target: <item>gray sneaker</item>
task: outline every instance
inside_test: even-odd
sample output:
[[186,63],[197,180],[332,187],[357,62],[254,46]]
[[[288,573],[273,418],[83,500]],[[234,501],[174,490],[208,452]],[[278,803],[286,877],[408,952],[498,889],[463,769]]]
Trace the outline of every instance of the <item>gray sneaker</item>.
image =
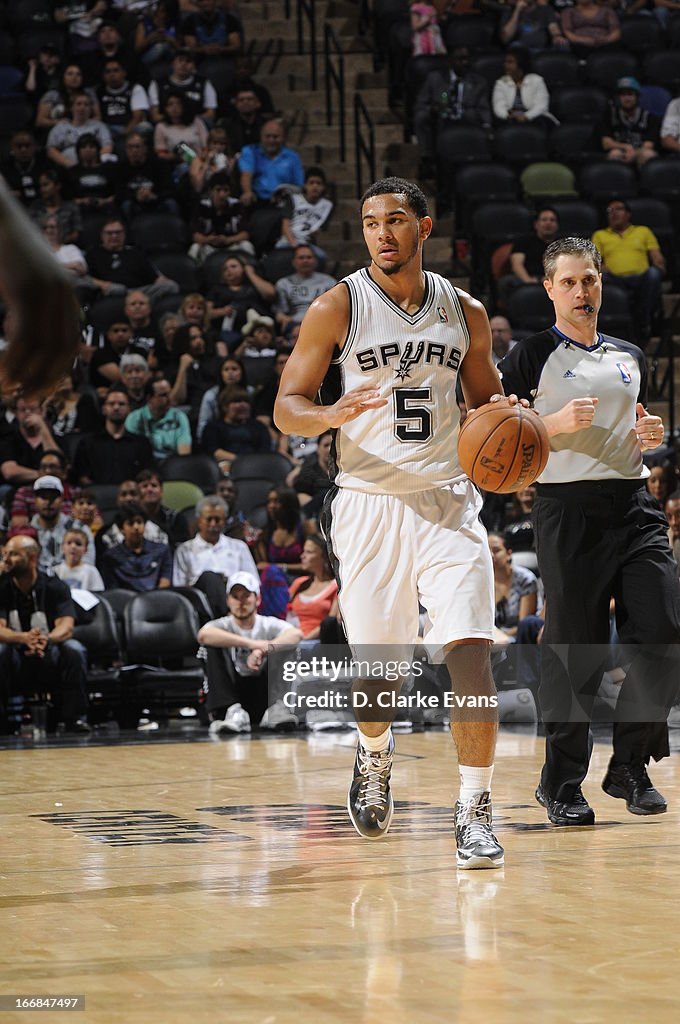
[[249,716],[240,703],[236,703],[229,707],[223,720],[213,721],[209,727],[209,732],[211,736],[215,736],[225,733],[242,733],[251,731],[251,725]]
[[282,700],[278,700],[267,708],[260,722],[260,728],[279,731],[291,731],[297,728],[299,724],[297,717],[289,708],[287,708]]
[[487,790],[478,796],[462,801],[457,801],[455,807],[455,832],[457,847],[457,866],[464,869],[497,868],[504,864],[504,851],[498,842],[492,830],[492,809],[490,794]]
[[388,748],[380,752],[371,752],[364,748],[360,739],[357,747],[353,779],[349,790],[347,806],[350,819],[355,829],[362,837],[374,840],[383,838],[389,829],[393,812],[393,800],[390,787],[390,781],[394,749],[394,741],[390,733]]

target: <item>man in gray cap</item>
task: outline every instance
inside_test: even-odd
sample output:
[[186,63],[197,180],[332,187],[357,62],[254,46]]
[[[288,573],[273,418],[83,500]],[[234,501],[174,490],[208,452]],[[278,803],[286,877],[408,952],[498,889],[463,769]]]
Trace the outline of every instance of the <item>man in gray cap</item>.
[[256,574],[240,570],[229,577],[227,595],[228,615],[208,622],[198,632],[198,642],[207,648],[207,709],[211,716],[210,734],[215,736],[225,733],[251,732],[251,720],[262,728],[284,730],[296,728],[298,722],[294,714],[285,707],[282,700],[271,700],[266,654],[276,648],[294,647],[302,638],[301,630],[280,619],[257,614],[261,584]]
[[62,482],[57,476],[45,475],[35,480],[34,489],[36,512],[29,524],[36,530],[40,551],[37,568],[49,576],[54,576],[54,567],[63,560],[62,546],[65,534],[74,524],[87,536],[88,546],[83,560],[94,565],[94,538],[88,526],[61,513],[64,491]]
[[660,119],[642,108],[639,101],[641,88],[637,79],[631,76],[624,76],[617,81],[616,96],[605,124],[601,142],[609,160],[640,166],[658,155]]

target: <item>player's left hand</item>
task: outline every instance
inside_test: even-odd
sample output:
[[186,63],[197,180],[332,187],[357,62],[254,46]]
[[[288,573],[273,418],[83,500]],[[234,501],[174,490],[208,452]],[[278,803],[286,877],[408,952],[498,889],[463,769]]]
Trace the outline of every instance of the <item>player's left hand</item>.
[[[489,400],[489,404],[499,402],[503,400],[507,401],[510,406],[519,404],[524,408],[530,409],[537,415],[536,411],[532,409],[530,402],[526,399],[519,399],[515,394],[508,396],[501,394],[493,394]],[[476,410],[472,408],[467,410],[468,415]]]
[[658,416],[648,414],[641,402],[636,404],[636,414],[637,418],[635,426],[635,431],[642,450],[651,450],[657,448],[663,443],[664,435],[664,428],[662,419]]

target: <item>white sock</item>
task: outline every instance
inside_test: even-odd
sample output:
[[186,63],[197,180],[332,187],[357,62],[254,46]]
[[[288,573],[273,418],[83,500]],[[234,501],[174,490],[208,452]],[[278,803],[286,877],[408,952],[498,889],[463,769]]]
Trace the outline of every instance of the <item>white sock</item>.
[[360,741],[365,750],[377,753],[388,749],[391,733],[391,729],[389,726],[381,735],[374,737],[369,737],[360,731]]
[[487,767],[468,766],[459,764],[460,786],[460,792],[459,799],[463,801],[473,798],[487,791],[491,791],[491,782],[494,768],[493,764]]

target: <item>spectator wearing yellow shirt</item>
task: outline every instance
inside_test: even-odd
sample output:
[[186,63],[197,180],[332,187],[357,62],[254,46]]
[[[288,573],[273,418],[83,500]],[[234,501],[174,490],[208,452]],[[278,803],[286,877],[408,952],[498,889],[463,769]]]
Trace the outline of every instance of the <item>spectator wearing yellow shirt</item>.
[[666,269],[665,260],[655,235],[647,226],[631,224],[631,209],[627,202],[621,199],[612,199],[607,206],[608,227],[595,232],[592,239],[603,259],[603,283],[611,282],[627,290],[630,296],[637,341],[643,347],[650,340],[652,319],[660,305],[662,283]]

